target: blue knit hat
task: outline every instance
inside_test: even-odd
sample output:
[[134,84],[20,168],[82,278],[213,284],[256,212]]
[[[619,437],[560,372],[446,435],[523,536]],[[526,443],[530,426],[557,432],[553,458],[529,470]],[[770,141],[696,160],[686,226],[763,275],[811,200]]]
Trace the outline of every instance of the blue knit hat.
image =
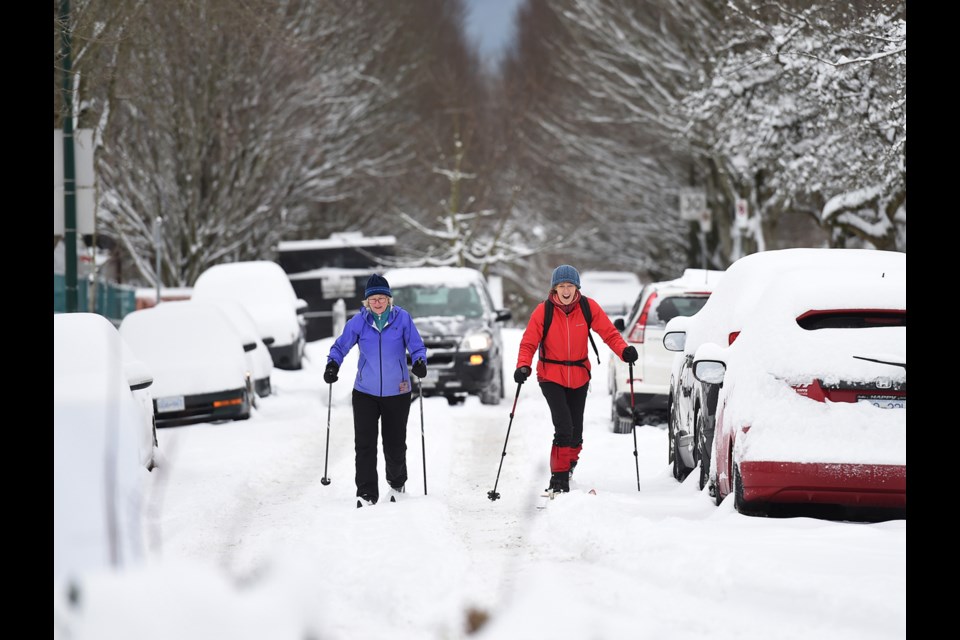
[[556,287],[559,283],[568,282],[574,284],[579,290],[581,286],[579,273],[575,268],[569,265],[560,265],[553,271],[551,283],[551,288]]
[[374,274],[370,276],[367,282],[364,295],[364,299],[368,298],[373,295],[380,294],[392,297],[392,292],[386,279],[382,275]]

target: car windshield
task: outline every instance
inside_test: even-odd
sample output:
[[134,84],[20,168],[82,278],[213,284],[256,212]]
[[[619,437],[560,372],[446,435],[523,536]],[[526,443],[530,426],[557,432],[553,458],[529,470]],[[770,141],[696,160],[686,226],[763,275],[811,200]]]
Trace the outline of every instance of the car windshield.
[[469,318],[480,318],[483,314],[483,308],[477,290],[473,287],[450,287],[442,285],[413,285],[411,286],[393,287],[393,293],[394,303],[406,310],[414,317],[443,316],[455,316],[460,315]]
[[697,313],[704,305],[708,299],[708,296],[699,295],[695,296],[682,296],[678,295],[661,298],[659,304],[654,305],[647,320],[647,326],[664,326],[668,321],[677,316],[691,316]]

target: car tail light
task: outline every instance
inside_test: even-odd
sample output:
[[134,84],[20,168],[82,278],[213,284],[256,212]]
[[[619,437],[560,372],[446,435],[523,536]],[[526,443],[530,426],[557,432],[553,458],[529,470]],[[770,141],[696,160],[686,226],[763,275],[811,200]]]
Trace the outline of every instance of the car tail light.
[[732,345],[741,332],[739,331],[734,331],[729,334],[728,339],[728,345]]
[[905,385],[899,385],[895,388],[887,381],[880,379],[870,383],[841,383],[824,387],[818,379],[807,385],[794,385],[793,389],[800,395],[821,402],[848,403],[867,402],[881,406],[899,408],[905,408],[906,392]]
[[819,402],[823,402],[827,399],[819,380],[814,380],[813,382],[807,385],[794,385],[793,388],[799,395],[806,397]]
[[653,302],[657,297],[657,293],[653,292],[649,297],[645,303],[641,313],[637,321],[631,330],[626,340],[631,343],[642,344],[644,341],[645,330],[650,309]]

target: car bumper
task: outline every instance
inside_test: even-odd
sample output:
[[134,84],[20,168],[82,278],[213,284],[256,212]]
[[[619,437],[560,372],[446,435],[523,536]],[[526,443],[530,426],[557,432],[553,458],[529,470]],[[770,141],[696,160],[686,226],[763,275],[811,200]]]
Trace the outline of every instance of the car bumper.
[[302,366],[302,345],[298,341],[290,344],[277,346],[273,345],[268,346],[268,350],[273,361],[275,367],[288,370],[299,370]]
[[223,420],[243,419],[250,416],[250,404],[246,389],[236,389],[220,392],[183,396],[183,410],[156,412],[156,427],[160,427],[184,425],[202,422],[213,422]]
[[805,463],[770,461],[744,461],[739,464],[743,493],[743,499],[748,502],[803,504],[828,504],[855,507],[868,507],[906,509],[906,465],[823,463]]
[[431,361],[428,365],[427,376],[419,381],[424,396],[458,394],[456,393],[476,394],[487,388],[493,380],[497,373],[498,363],[491,360],[483,353],[484,359],[482,364],[476,365],[469,364],[469,359],[475,352],[458,353],[446,363],[434,364]]
[[633,403],[631,406],[631,397],[630,393],[623,393],[617,395],[616,404],[617,413],[623,417],[629,417],[633,409],[640,412],[653,411],[661,411],[666,412],[669,405],[668,389],[664,388],[663,393],[653,392],[633,392]]

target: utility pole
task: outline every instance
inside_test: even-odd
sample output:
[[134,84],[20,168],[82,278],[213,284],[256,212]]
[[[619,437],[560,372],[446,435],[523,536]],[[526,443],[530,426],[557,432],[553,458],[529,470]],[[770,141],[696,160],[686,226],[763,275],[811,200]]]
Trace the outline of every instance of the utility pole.
[[63,74],[62,85],[63,107],[64,214],[65,267],[65,310],[69,313],[78,311],[77,258],[77,226],[75,172],[73,126],[71,46],[71,32],[69,0],[60,0],[61,44],[63,54]]

